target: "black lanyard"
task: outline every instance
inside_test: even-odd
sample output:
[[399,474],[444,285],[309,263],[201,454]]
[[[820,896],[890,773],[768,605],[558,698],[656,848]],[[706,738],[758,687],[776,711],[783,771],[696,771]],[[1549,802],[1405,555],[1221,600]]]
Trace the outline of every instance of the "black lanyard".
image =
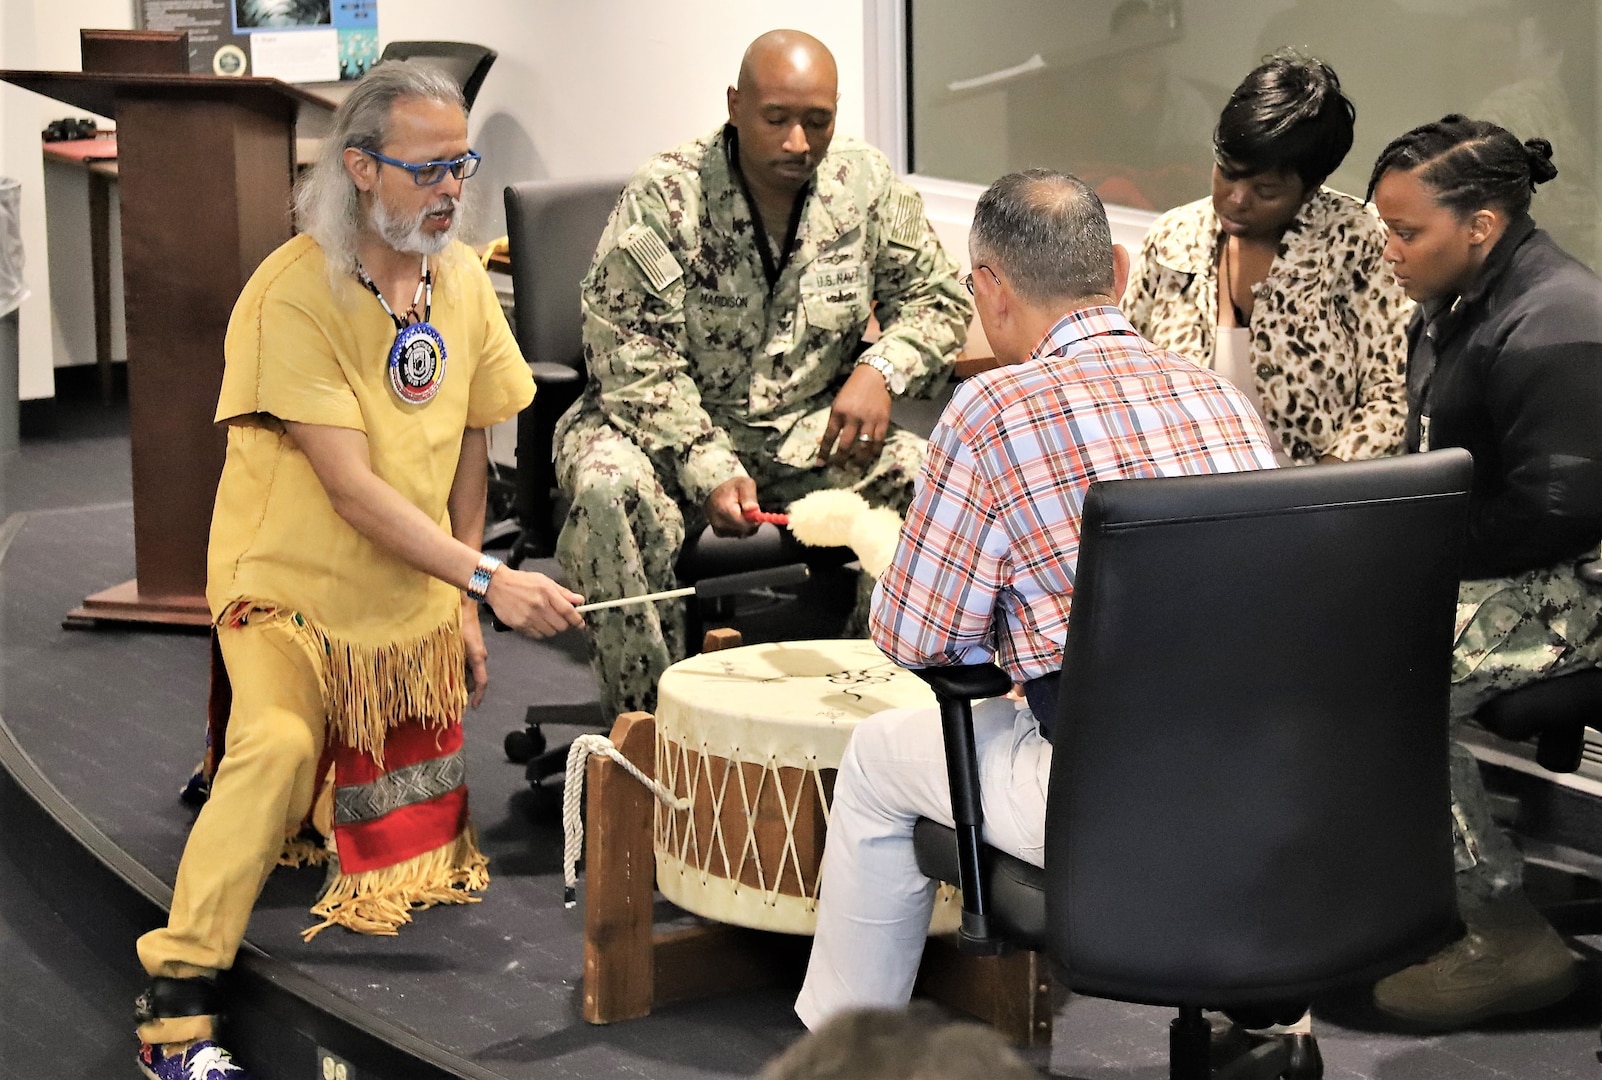
[[432,301],[432,276],[428,263],[428,258],[426,254],[422,258],[421,274],[408,319],[398,316],[393,310],[365,269],[358,261],[356,265],[356,272],[360,281],[378,300],[386,314],[392,319],[398,331],[404,331],[416,318],[416,306],[420,299],[424,302],[424,310],[421,321],[425,323],[430,322]]
[[792,206],[783,245],[775,261],[760,210],[750,192],[747,182],[739,165],[737,133],[731,128],[726,128],[725,157],[744,197],[753,222],[754,237],[770,295],[789,260],[796,240],[807,199],[814,185],[810,179],[798,194]]

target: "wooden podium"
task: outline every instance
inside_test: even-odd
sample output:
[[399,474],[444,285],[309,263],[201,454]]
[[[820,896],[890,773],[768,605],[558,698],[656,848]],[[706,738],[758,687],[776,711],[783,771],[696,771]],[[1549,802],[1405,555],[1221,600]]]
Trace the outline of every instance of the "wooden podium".
[[278,80],[201,75],[117,74],[0,70],[0,80],[117,121],[134,507],[136,579],[90,596],[67,616],[67,626],[108,621],[206,626],[210,620],[204,595],[210,518],[224,453],[225,435],[213,423],[224,363],[224,336],[232,306],[261,259],[294,235],[290,208],[295,166],[295,124],[299,109],[331,109],[324,99]]

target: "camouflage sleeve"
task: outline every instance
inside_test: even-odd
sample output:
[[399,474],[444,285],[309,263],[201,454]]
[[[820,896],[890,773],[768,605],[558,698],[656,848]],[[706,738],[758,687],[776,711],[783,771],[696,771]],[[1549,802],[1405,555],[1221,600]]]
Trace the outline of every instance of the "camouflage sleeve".
[[599,405],[608,422],[656,460],[666,457],[678,462],[677,482],[687,497],[699,505],[717,485],[744,473],[727,431],[715,425],[705,410],[686,355],[683,260],[666,198],[655,188],[637,181],[628,187],[609,221],[582,289],[584,354],[590,377],[599,389]]
[[1403,448],[1407,404],[1406,367],[1407,349],[1406,328],[1414,307],[1383,260],[1385,237],[1379,221],[1372,219],[1372,226],[1352,228],[1353,251],[1348,255],[1340,317],[1352,347],[1358,385],[1353,410],[1341,422],[1340,435],[1327,452],[1348,461],[1398,454]]
[[925,214],[921,196],[907,184],[893,178],[870,213],[876,219],[881,235],[873,271],[876,314],[883,333],[867,354],[883,356],[905,380],[905,392],[923,397],[941,389],[963,344],[973,312],[971,300],[958,280],[958,266],[941,244]]

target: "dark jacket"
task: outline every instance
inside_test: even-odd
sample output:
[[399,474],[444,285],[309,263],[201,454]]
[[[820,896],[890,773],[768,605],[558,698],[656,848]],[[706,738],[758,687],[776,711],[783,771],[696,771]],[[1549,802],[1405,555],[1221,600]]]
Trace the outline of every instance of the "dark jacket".
[[1409,326],[1409,380],[1408,449],[1418,450],[1424,434],[1428,448],[1465,447],[1474,457],[1474,477],[1462,578],[1505,576],[1556,564],[1595,550],[1602,538],[1602,279],[1564,252],[1526,216],[1513,221],[1486,260],[1478,278],[1460,297],[1419,306]]

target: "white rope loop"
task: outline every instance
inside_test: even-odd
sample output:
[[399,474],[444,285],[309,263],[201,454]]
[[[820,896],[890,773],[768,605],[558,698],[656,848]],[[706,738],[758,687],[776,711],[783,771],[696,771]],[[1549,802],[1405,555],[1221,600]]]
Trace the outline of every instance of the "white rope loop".
[[565,768],[562,814],[564,838],[564,907],[571,909],[576,905],[577,863],[583,847],[583,825],[581,807],[587,759],[594,754],[602,754],[618,764],[630,775],[650,790],[658,801],[676,810],[686,810],[692,805],[688,798],[676,797],[668,787],[646,775],[620,752],[608,737],[597,734],[584,734],[575,738],[570,747]]

